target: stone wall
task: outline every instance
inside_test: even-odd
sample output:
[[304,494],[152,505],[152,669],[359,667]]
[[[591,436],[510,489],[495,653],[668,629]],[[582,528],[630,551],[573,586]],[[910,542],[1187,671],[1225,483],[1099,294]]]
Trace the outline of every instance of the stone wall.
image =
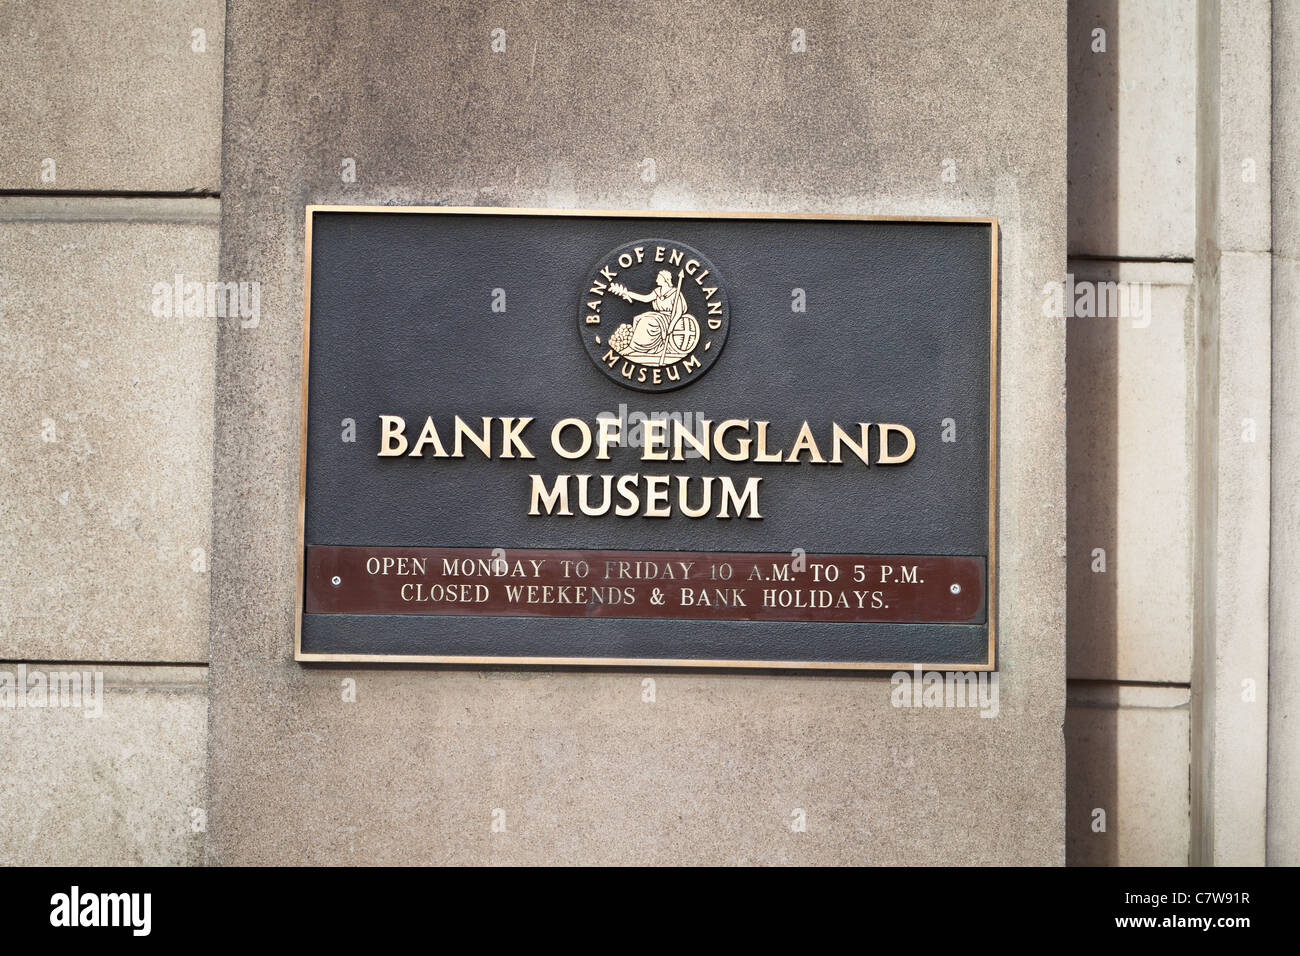
[[204,837],[212,448],[217,318],[159,313],[155,284],[214,279],[217,270],[224,7],[217,1],[155,4],[145,0],[111,0],[102,3],[0,4],[0,285],[0,555],[0,672],[10,676],[91,675],[73,707],[0,709],[0,863],[201,863]]
[[1068,714],[1066,723],[1068,783],[1068,862],[1073,865],[1187,863],[1190,837],[1190,762],[1196,408],[1194,256],[1196,237],[1197,24],[1195,6],[1176,0],[1075,0],[1069,4],[1069,270],[1079,284],[1120,283],[1150,299],[1147,314],[1077,316],[1068,320]]
[[[1262,0],[819,3],[786,9],[747,0],[705,5],[611,4],[583,14],[553,1],[508,8],[418,4],[241,3],[221,2],[0,4],[0,359],[0,672],[99,672],[103,707],[0,710],[0,863],[166,862],[277,862],[1007,862],[1062,863],[1296,862],[1297,778],[1294,439],[1296,265],[1295,8]],[[1001,716],[891,709],[887,676],[605,670],[306,667],[292,662],[303,206],[310,202],[999,215],[1002,229]],[[1146,316],[1044,317],[1044,287],[1065,276],[1150,290]],[[161,310],[157,285],[217,278],[260,283],[256,321]],[[356,703],[341,700],[344,678],[358,682]]]
[[[223,275],[263,281],[263,321],[254,331],[223,326],[218,349],[214,533],[209,862],[535,862],[1062,863],[1064,858],[1064,323],[1039,315],[1037,287],[1065,267],[1065,18],[1062,4],[835,3],[777,15],[764,3],[708,4],[681,16],[654,5],[620,5],[595,15],[546,1],[518,11],[445,11],[414,3],[338,11],[325,28],[306,4],[231,5],[223,162]],[[818,211],[1001,216],[1002,290],[1000,717],[891,708],[889,677],[524,669],[491,670],[311,668],[292,661],[304,204],[325,202]],[[357,702],[341,701],[343,679],[357,680]],[[490,48],[493,28],[505,30],[505,51]],[[642,702],[645,678],[656,681],[655,703]],[[805,811],[807,832],[791,831],[795,810]],[[504,813],[506,832],[491,832],[494,810]],[[344,159],[354,160],[356,182],[341,177]],[[807,52],[791,47],[802,29]]]

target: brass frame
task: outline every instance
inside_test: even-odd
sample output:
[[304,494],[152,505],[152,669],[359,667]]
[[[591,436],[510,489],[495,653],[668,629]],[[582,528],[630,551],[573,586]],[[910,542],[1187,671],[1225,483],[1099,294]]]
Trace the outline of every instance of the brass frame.
[[[856,671],[934,670],[939,671],[994,671],[996,667],[997,601],[997,530],[998,396],[999,341],[998,332],[999,227],[997,217],[912,216],[672,210],[588,210],[463,206],[395,206],[307,204],[305,210],[303,347],[300,377],[301,403],[294,659],[298,662],[550,666],[583,667],[699,668]],[[346,654],[303,654],[301,647],[304,593],[306,461],[313,217],[316,212],[544,216],[574,218],[686,219],[878,221],[975,223],[990,226],[990,329],[988,558],[986,568],[987,662],[904,663],[620,658],[530,657]]]

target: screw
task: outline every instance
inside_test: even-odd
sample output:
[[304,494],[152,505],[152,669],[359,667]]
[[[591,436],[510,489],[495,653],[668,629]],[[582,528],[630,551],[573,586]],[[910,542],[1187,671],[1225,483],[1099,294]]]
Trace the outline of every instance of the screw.
[[[959,594],[962,590],[960,584],[955,583],[950,586],[950,592],[955,595]],[[337,578],[336,581],[337,584]]]
[[336,587],[341,584],[341,577],[336,575],[331,578],[331,584]]

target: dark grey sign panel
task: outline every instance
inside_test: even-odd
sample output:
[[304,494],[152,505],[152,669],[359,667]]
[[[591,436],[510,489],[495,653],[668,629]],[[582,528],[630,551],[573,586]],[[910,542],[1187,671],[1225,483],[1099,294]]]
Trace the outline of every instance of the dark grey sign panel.
[[993,219],[964,220],[324,206],[308,208],[300,611],[296,655],[299,660],[781,667],[990,669],[994,666],[997,226]]

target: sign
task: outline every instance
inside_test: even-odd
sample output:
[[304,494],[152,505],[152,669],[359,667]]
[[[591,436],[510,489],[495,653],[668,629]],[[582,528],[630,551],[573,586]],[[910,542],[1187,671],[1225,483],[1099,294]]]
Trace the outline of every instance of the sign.
[[298,660],[873,669],[925,668],[986,670],[994,668],[997,226],[992,219],[890,219],[838,216],[312,206],[307,209]]

